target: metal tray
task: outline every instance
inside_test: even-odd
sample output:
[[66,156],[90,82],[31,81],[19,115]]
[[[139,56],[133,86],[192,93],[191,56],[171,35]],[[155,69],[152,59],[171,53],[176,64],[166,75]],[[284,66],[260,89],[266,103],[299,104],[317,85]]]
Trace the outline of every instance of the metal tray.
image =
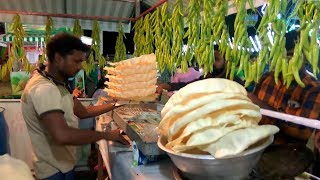
[[128,135],[131,140],[136,142],[138,148],[144,155],[149,156],[159,155],[166,154],[162,150],[158,148],[157,144],[158,138],[158,133],[157,128],[159,123],[161,119],[160,112],[163,107],[163,105],[155,103],[144,103],[140,104],[132,104],[123,106],[114,110],[112,116],[113,120],[116,122],[119,127],[123,129],[126,134]]

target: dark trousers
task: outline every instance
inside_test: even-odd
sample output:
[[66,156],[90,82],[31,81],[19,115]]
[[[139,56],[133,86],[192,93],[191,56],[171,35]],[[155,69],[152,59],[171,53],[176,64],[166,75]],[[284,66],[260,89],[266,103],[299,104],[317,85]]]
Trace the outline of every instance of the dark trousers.
[[320,177],[320,162],[319,151],[318,153],[316,149],[314,150],[315,152],[315,161],[312,168],[312,174],[318,177]]
[[74,174],[74,170],[72,170],[70,171],[65,173],[59,172],[47,178],[43,179],[44,180],[75,180]]

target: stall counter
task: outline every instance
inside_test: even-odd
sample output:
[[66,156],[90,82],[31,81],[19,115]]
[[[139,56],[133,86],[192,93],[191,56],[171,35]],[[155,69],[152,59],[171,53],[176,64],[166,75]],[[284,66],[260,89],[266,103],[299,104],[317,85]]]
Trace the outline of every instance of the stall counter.
[[[122,179],[132,180],[141,179],[146,180],[148,179],[167,180],[175,179],[174,173],[177,169],[169,158],[165,159],[152,163],[135,167],[132,166],[133,157],[133,153],[131,149],[120,144],[112,141],[101,140],[97,143],[99,146],[99,151],[101,154],[103,162],[106,166],[109,175],[111,179],[115,180]],[[96,123],[96,130],[102,131],[102,125],[101,121],[97,120]]]
[[[32,161],[33,159],[33,152],[29,135],[26,126],[21,110],[21,108],[20,99],[0,99],[0,107],[4,107],[4,117],[8,127],[9,133],[9,151],[11,156],[18,159],[22,160],[31,168],[29,169],[33,169]],[[86,106],[87,106],[93,103],[94,99],[92,98],[80,98],[79,100]]]

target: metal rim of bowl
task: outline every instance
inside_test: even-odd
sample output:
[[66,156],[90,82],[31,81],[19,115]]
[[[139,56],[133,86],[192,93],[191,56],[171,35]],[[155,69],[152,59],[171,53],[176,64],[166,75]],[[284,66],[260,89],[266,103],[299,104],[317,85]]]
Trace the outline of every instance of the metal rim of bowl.
[[[162,135],[161,135],[158,140],[157,144],[160,149],[170,154],[178,156],[187,157],[185,158],[201,159],[212,160],[217,159],[210,155],[200,155],[184,153],[177,153],[171,150],[166,148],[161,142],[163,138],[166,138]],[[223,158],[219,158],[219,160],[222,159],[230,159],[238,157],[242,157],[259,151],[263,149],[264,149],[271,144],[272,144],[274,137],[273,135],[272,135],[264,139],[264,143],[256,147],[248,149],[239,154],[232,156],[228,156]]]

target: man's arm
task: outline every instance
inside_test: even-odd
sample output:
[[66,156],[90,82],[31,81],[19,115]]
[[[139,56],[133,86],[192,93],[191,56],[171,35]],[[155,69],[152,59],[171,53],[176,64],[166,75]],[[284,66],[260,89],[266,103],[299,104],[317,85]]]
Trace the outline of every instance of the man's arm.
[[180,89],[191,83],[195,82],[196,81],[204,79],[204,77],[202,76],[200,77],[199,78],[189,82],[185,82],[171,83],[167,83],[159,84],[156,91],[159,94],[161,94],[163,89],[170,91],[175,91]]
[[106,104],[95,106],[90,106],[86,107],[76,98],[74,98],[74,114],[81,119],[90,117],[94,117],[102,114],[112,110],[116,108],[114,105],[115,104],[108,103],[110,104]]
[[128,144],[128,143],[122,136],[119,131],[120,130],[105,132],[100,132],[88,130],[82,130],[74,128],[68,126],[61,111],[54,111],[52,112],[48,112],[41,115],[41,122],[55,142],[60,145],[80,145],[92,143],[102,139],[110,140],[113,141],[117,141],[124,144]]
[[159,94],[161,94],[163,90],[164,89],[168,91],[175,91],[180,89],[190,83],[192,82],[187,83],[183,82],[178,82],[180,83],[163,83],[158,85],[156,91]]

